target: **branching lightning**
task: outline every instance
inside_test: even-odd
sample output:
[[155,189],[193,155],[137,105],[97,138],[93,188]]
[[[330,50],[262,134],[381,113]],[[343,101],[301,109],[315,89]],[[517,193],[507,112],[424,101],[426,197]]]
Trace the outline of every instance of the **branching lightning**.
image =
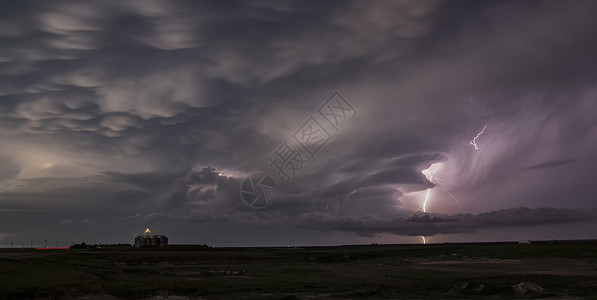
[[[443,180],[434,176],[434,175],[438,170],[441,164],[437,163],[433,163],[428,169],[422,170],[423,175],[431,182],[440,186],[450,197],[454,199],[460,210],[460,204],[458,199],[446,188],[446,184],[451,184]],[[484,125],[482,129],[477,134],[468,144],[471,145],[477,150],[480,148],[476,141],[485,131],[488,125]],[[427,212],[427,205],[429,201],[430,197],[431,188],[427,188],[426,192],[422,207],[423,212]],[[424,236],[421,236],[423,244],[426,244],[426,240]]]
[[477,151],[479,148],[478,144],[476,143],[476,139],[480,137],[484,132],[487,127],[487,125],[484,125],[484,126],[480,132],[468,143],[473,146]]
[[[438,185],[453,199],[454,199],[460,210],[459,200],[446,188],[446,184],[452,184],[433,175],[439,170],[440,165],[439,163],[435,163],[428,168],[422,171],[423,174],[429,181]],[[430,189],[427,189],[426,197],[423,204],[423,212],[426,212],[426,206],[428,202],[430,194]]]

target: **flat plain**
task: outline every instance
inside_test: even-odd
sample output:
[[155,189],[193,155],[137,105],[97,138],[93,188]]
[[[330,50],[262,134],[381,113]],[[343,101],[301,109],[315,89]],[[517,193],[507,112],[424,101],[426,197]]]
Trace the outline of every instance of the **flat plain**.
[[217,248],[193,246],[172,246],[148,249],[76,249],[62,250],[0,249],[0,299],[330,299],[419,299],[424,298],[471,299],[494,298],[597,299],[597,243],[593,241],[541,243],[526,246],[513,243],[343,246],[331,247],[245,248]]

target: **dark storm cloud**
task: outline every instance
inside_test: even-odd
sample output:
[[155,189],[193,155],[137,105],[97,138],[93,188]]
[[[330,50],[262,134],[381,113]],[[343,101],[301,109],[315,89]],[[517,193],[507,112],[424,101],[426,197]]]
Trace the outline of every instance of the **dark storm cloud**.
[[101,181],[90,178],[48,177],[41,177],[32,179],[23,179],[12,190],[4,191],[0,194],[4,208],[34,208],[49,211],[53,209],[71,211],[86,211],[98,213],[107,213],[115,209],[126,211],[150,199],[151,195],[142,190],[129,188],[124,185]]
[[405,221],[422,223],[443,222],[455,222],[456,220],[457,219],[449,218],[444,218],[436,216],[432,216],[428,214],[415,214],[410,218]]
[[0,182],[1,182],[7,179],[11,179],[16,178],[20,170],[18,164],[14,162],[11,158],[4,155],[0,155],[0,160],[3,164],[0,164]]
[[[209,166],[205,167],[197,167],[178,173],[159,173],[155,172],[145,173],[130,173],[104,172],[107,181],[120,184],[147,194],[149,198],[145,200],[149,202],[154,202],[149,209],[154,209],[158,208],[167,210],[195,203],[207,203],[214,200],[219,197],[232,198],[231,193],[238,194],[238,183],[234,178],[225,176],[219,171]],[[167,214],[158,214],[154,212],[148,214],[155,216]],[[138,217],[143,213],[139,213],[134,215]]]
[[571,163],[578,161],[575,159],[564,159],[562,160],[556,160],[544,162],[524,167],[521,168],[521,171],[536,170],[534,169],[550,168],[557,167]]
[[[594,1],[511,1],[491,2],[469,1],[210,1],[194,2],[178,1],[28,2],[4,1],[0,5],[0,209],[42,209],[48,216],[31,215],[30,220],[68,226],[80,223],[75,214],[92,221],[106,219],[124,227],[156,222],[176,232],[180,221],[192,224],[234,224],[248,229],[274,224],[297,228],[310,221],[317,230],[404,234],[464,232],[477,228],[547,224],[548,210],[506,209],[521,206],[592,206],[597,191],[590,182],[597,164],[594,154],[597,147],[597,96],[594,80],[597,76]],[[304,122],[334,90],[339,90],[359,112],[288,184],[280,177],[275,203],[258,212],[244,205],[239,194],[240,183],[250,172],[265,171],[275,175],[266,158]],[[430,188],[434,191],[430,209],[448,212],[448,216],[412,217],[422,203],[415,193]],[[430,182],[420,172],[435,163],[444,163],[437,175],[462,203],[459,209],[436,182]],[[574,210],[554,209],[554,223],[571,222]],[[559,173],[518,171],[566,165]],[[486,125],[487,129],[477,140],[477,151],[468,143]],[[574,157],[578,163],[567,160],[553,161],[553,157]]]

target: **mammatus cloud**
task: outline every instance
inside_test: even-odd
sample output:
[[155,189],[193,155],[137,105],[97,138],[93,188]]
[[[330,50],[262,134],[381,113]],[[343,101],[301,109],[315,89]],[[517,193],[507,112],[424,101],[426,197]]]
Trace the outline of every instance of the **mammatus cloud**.
[[[594,207],[597,136],[596,40],[591,29],[597,27],[594,1],[453,2],[449,1],[240,1],[164,2],[105,1],[101,2],[7,2],[0,4],[0,224],[0,229],[20,222],[13,238],[32,239],[59,233],[86,236],[108,236],[107,230],[126,239],[150,222],[198,243],[204,237],[229,245],[242,238],[283,238],[287,232],[309,230],[296,240],[324,240],[323,234],[351,234],[355,239],[376,234],[411,235],[471,232],[479,228],[497,228],[558,223],[567,226],[575,219],[587,220],[592,211],[558,207]],[[288,184],[279,177],[275,202],[258,212],[244,205],[239,194],[240,183],[248,175],[259,170],[276,175],[266,159],[335,90],[339,90],[359,112],[355,118]],[[445,190],[428,181],[420,172],[434,164],[442,164],[436,175],[445,182]],[[419,214],[423,190],[431,189],[430,214]],[[285,230],[266,235],[260,233],[269,226]],[[486,129],[475,141],[477,148],[469,144],[482,127]],[[202,237],[182,234],[203,229]],[[538,172],[547,167],[559,167],[557,172]],[[446,190],[459,199],[459,208]]]

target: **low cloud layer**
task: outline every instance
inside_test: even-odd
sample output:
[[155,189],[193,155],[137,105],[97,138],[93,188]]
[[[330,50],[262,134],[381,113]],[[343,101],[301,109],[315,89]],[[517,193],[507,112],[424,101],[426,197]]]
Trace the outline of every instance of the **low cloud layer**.
[[597,216],[597,211],[593,209],[539,208],[533,209],[523,207],[500,210],[477,214],[442,215],[418,213],[407,219],[399,218],[388,220],[382,220],[370,218],[344,218],[316,223],[308,223],[313,227],[322,229],[354,232],[359,235],[370,236],[387,233],[399,235],[424,236],[432,236],[440,234],[468,233],[490,228],[502,228],[509,231],[514,227],[536,226],[548,224],[562,224],[591,221]]

